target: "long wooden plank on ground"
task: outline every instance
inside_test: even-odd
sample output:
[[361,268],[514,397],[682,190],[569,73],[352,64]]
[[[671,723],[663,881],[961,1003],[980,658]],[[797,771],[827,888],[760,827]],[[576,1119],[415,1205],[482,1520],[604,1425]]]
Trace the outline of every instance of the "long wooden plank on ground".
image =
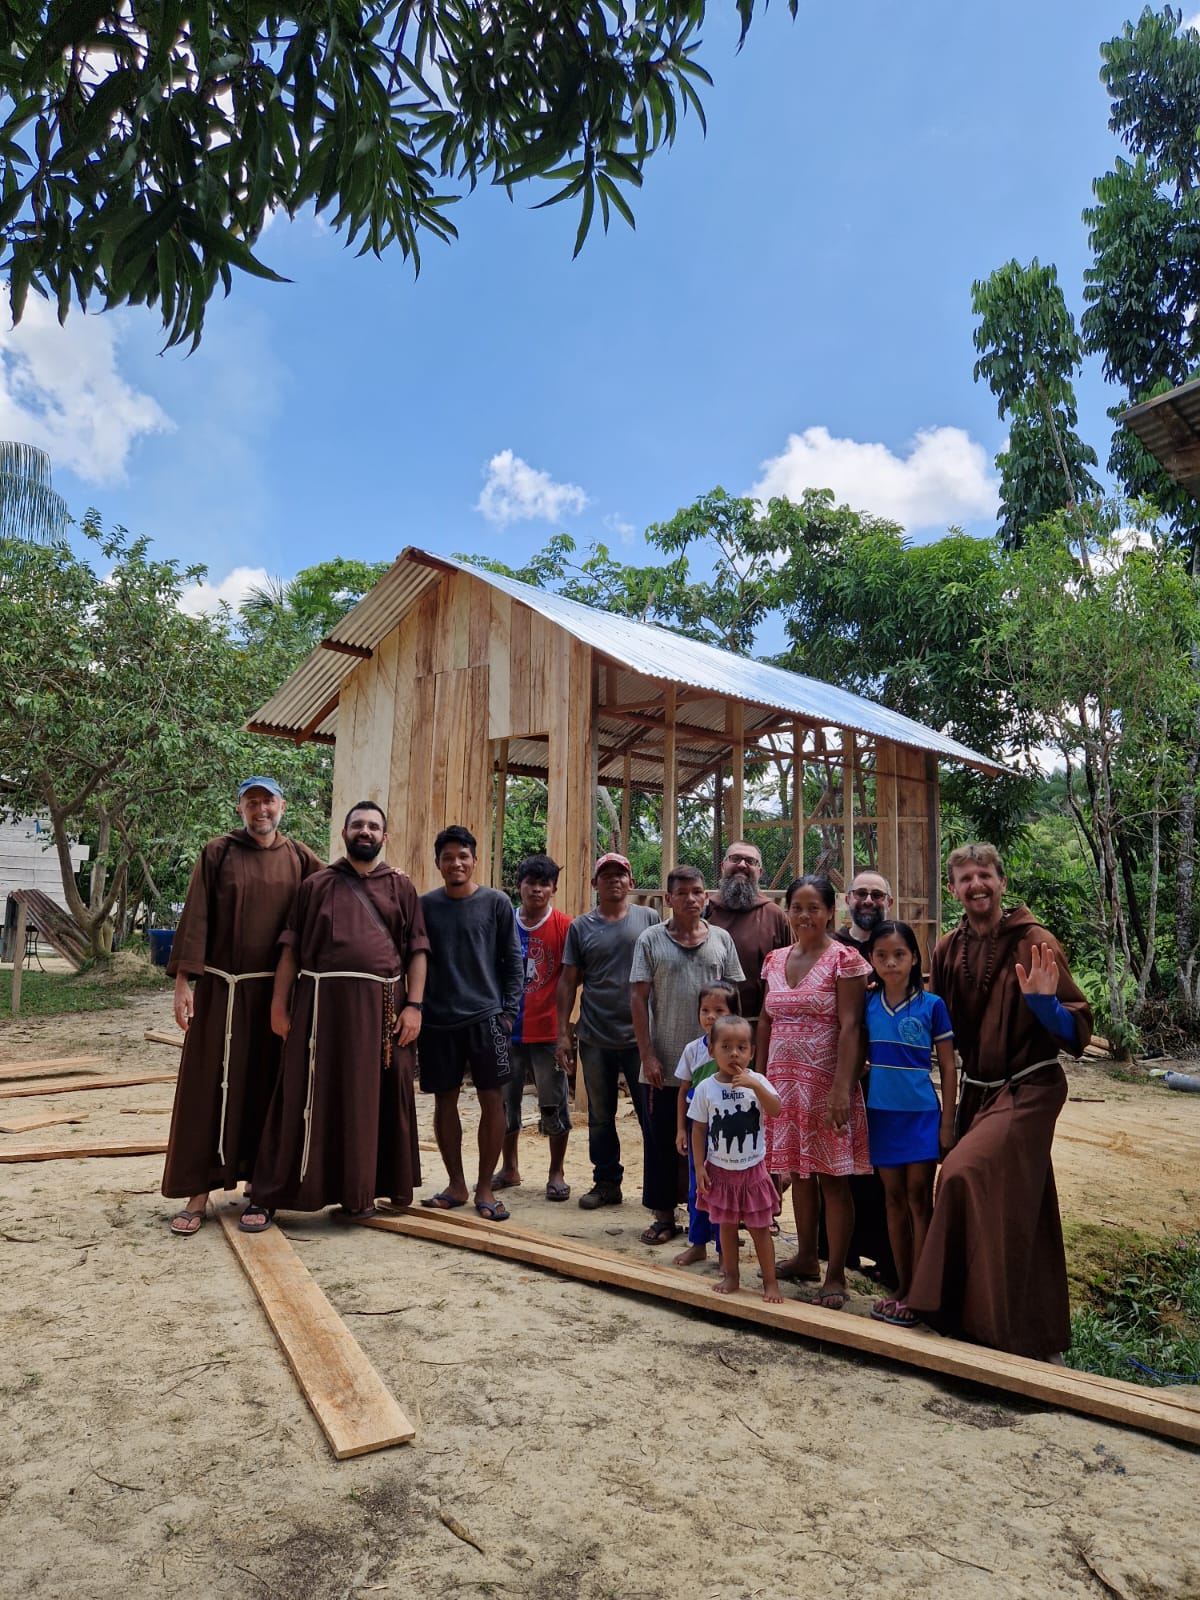
[[0,1082],[7,1082],[66,1074],[103,1064],[104,1057],[92,1055],[70,1057],[48,1058],[42,1060],[0,1064]]
[[508,1230],[509,1225],[416,1210],[372,1218],[366,1226],[512,1259],[587,1281],[645,1294],[700,1311],[786,1331],[1031,1398],[1035,1400],[1200,1445],[1200,1410],[1194,1402],[1164,1391],[1155,1391],[929,1334],[897,1328],[795,1300],[770,1306],[747,1289],[734,1296],[714,1297],[711,1285],[679,1269],[657,1266],[587,1247],[576,1251],[568,1241]]
[[135,1156],[164,1154],[168,1148],[166,1140],[136,1142],[111,1142],[60,1146],[34,1145],[7,1147],[0,1146],[0,1163],[18,1163],[49,1160]]
[[407,1442],[416,1436],[413,1426],[280,1229],[274,1227],[259,1235],[247,1235],[237,1228],[238,1211],[228,1205],[217,1210],[221,1225],[251,1284],[306,1399],[338,1460]]
[[144,1042],[158,1043],[182,1049],[185,1037],[181,1032],[177,1034],[151,1030],[143,1033]]
[[0,1133],[8,1134],[23,1133],[51,1125],[79,1123],[86,1119],[86,1113],[40,1113],[21,1116],[11,1116],[0,1118]]
[[120,1108],[120,1114],[138,1114],[169,1115],[173,1109],[169,1104],[164,1106],[140,1107],[126,1107]]
[[0,1099],[47,1095],[110,1088],[123,1088],[155,1083],[176,1082],[177,1071],[164,1072],[134,1075],[111,1075],[14,1088],[0,1087]]
[[[595,1257],[605,1263],[632,1259],[583,1241],[563,1236],[550,1236],[509,1223],[501,1224],[488,1223],[466,1212],[422,1210],[419,1214],[426,1218],[435,1217],[442,1223],[470,1230],[487,1229],[502,1238],[507,1235],[538,1243],[559,1246],[575,1257]],[[1126,1398],[1131,1394],[1144,1397],[1149,1393],[1164,1404],[1174,1404],[1193,1419],[1200,1419],[1200,1398],[1195,1389],[1185,1386],[1152,1390],[1101,1375],[1070,1369],[1069,1376],[1073,1385],[1082,1385],[1091,1390],[1111,1392]],[[957,1341],[941,1340],[941,1347],[948,1343],[985,1357],[994,1368],[1007,1370],[1016,1378],[1028,1372],[1031,1362],[1026,1358]],[[923,1330],[913,1334],[886,1325],[866,1323],[885,1347],[916,1337],[924,1343],[934,1336]],[[644,1270],[674,1278],[685,1276],[694,1284],[698,1281],[695,1276],[652,1262],[642,1262]],[[408,1208],[391,1208],[382,1214],[400,1217],[417,1214]],[[1045,1369],[1045,1364],[1036,1361],[1032,1365],[1041,1374]],[[892,1355],[890,1347],[872,1353]]]

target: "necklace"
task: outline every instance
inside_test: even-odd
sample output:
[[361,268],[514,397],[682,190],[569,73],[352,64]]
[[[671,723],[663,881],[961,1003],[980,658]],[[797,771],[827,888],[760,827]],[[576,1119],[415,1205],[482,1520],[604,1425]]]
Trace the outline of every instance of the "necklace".
[[[983,975],[978,985],[978,992],[981,1000],[986,1001],[993,983],[995,962],[998,946],[998,933],[1009,915],[1006,910],[988,936],[987,951]],[[969,968],[967,951],[968,947],[968,940],[971,936],[968,923],[964,915],[962,926],[962,937],[960,945],[960,961],[963,978],[969,990],[974,982]]]

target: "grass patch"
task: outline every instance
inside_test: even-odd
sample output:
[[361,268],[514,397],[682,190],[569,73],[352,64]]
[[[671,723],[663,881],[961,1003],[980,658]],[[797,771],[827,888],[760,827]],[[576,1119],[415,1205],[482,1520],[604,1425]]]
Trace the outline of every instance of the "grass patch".
[[1078,1225],[1067,1230],[1068,1268],[1072,1301],[1072,1347],[1066,1358],[1070,1367],[1153,1386],[1200,1376],[1200,1232],[1165,1240],[1150,1240],[1129,1230],[1111,1230]]
[[[166,990],[172,982],[161,969],[150,966],[146,960],[123,951],[104,963],[91,963],[78,973],[25,971],[22,978],[21,995],[21,1016],[48,1016],[118,1008],[127,1004],[129,998],[140,994]],[[12,969],[0,970],[0,1017],[11,1015]]]

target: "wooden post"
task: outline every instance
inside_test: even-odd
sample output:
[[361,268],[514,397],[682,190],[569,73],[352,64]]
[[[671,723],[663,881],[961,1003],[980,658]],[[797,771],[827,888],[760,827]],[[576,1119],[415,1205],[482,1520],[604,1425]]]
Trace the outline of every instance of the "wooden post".
[[21,983],[25,950],[27,909],[24,901],[18,901],[17,906],[12,957],[11,1009],[13,1016],[20,1012]]
[[855,874],[854,838],[854,802],[856,751],[856,736],[853,731],[842,729],[843,780],[843,887],[847,889]]
[[799,877],[804,875],[804,847],[805,831],[803,780],[803,744],[805,729],[797,722],[793,727],[792,737],[793,747],[792,794],[792,831],[794,876]]
[[676,737],[677,691],[675,685],[668,685],[664,692],[664,738],[663,757],[661,886],[665,895],[668,875],[677,863],[678,821],[678,784],[676,768]]
[[744,766],[745,750],[744,727],[744,706],[741,701],[726,704],[726,729],[731,739],[731,786],[728,815],[729,842],[742,840],[744,833]]
[[714,773],[713,814],[713,885],[719,882],[723,855],[722,842],[722,827],[724,762],[719,762]]
[[503,858],[509,741],[501,738],[498,743],[498,777],[496,789],[494,828],[494,850],[492,862],[491,883],[493,888],[503,887]]
[[623,772],[623,785],[620,821],[620,838],[619,851],[627,857],[629,853],[632,804],[632,752],[628,749],[624,753]]

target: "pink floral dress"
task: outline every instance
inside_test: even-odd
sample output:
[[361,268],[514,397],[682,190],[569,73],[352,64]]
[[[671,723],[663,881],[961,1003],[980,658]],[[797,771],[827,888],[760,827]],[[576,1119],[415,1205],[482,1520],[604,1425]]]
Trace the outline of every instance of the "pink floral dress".
[[837,980],[868,976],[872,970],[860,954],[838,941],[833,941],[794,988],[786,980],[787,947],[772,951],[763,964],[764,1009],[772,1021],[766,1075],[782,1100],[782,1115],[767,1122],[767,1164],[769,1172],[807,1177],[814,1173],[842,1176],[871,1172],[865,1105],[860,1085],[856,1084],[851,1095],[849,1134],[836,1134],[826,1123],[827,1104],[837,1062],[839,1034]]

